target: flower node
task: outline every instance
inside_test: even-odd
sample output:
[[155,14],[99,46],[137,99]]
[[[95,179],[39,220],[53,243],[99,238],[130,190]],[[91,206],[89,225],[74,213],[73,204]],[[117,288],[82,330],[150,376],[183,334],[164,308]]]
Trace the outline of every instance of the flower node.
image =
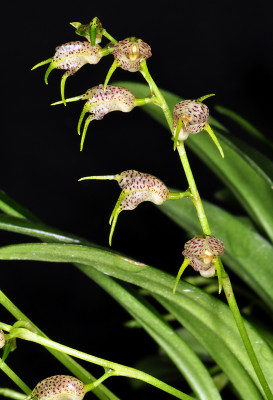
[[132,72],[138,71],[140,67],[140,63],[144,60],[148,59],[152,55],[150,46],[146,43],[140,39],[134,38],[136,37],[131,37],[119,42],[115,44],[114,49],[112,53],[119,66],[123,69]]

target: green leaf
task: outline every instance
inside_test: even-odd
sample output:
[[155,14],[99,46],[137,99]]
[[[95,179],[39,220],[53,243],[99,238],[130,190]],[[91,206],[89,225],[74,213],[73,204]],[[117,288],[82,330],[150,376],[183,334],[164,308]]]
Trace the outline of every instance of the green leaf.
[[58,230],[40,222],[34,222],[26,219],[13,217],[5,215],[0,214],[0,229],[13,232],[22,234],[38,238],[42,241],[49,242],[60,242],[65,243],[86,244],[90,244],[87,240],[83,239],[71,234],[66,233],[62,231]]
[[218,112],[228,117],[239,125],[248,133],[253,137],[262,143],[267,147],[265,148],[271,148],[269,149],[273,150],[273,145],[271,141],[267,139],[265,135],[248,121],[237,113],[225,107],[217,105],[215,108]]
[[[251,287],[265,302],[273,311],[272,261],[273,259],[273,246],[259,234],[250,227],[231,214],[212,204],[204,201],[203,203],[205,211],[212,228],[213,235],[222,240],[225,244],[226,252],[222,258],[224,262],[228,267]],[[193,203],[188,199],[173,201],[169,201],[158,208],[169,216],[174,222],[194,235],[200,231],[200,226]]]
[[[217,299],[184,282],[179,283],[176,294],[172,293],[174,278],[163,272],[147,266],[141,266],[137,268],[137,262],[112,252],[101,249],[71,244],[26,244],[3,247],[0,251],[0,259],[7,260],[21,259],[26,260],[35,260],[57,262],[73,262],[87,275],[95,269],[105,274],[139,286],[147,290],[154,295],[158,295],[170,302],[188,317],[190,313],[197,327],[198,323],[203,328],[200,333],[215,338],[206,344],[207,351],[221,367],[238,391],[242,387],[246,390],[244,398],[253,399],[259,399],[263,397],[257,392],[260,386],[242,342],[232,315],[228,307]],[[272,391],[273,381],[272,370],[273,352],[265,340],[247,323],[247,330],[262,369]],[[223,348],[225,356],[221,357],[221,352],[214,352],[214,341],[219,341],[219,348]],[[190,331],[194,335],[194,327]],[[198,339],[198,335],[194,336]]]
[[33,214],[28,210],[22,206],[5,193],[4,191],[0,190],[0,210],[9,215],[19,218],[27,218],[34,221],[39,221],[39,219]]
[[213,400],[220,399],[219,394],[209,373],[195,353],[191,349],[173,329],[155,312],[150,305],[147,308],[147,302],[142,299],[135,291],[128,287],[124,288],[112,279],[96,270],[90,268],[88,271],[88,276],[101,286],[105,290],[133,316],[166,353],[181,372],[191,387],[194,393],[201,399],[207,400],[211,399]]
[[[224,161],[220,156],[216,147],[206,133],[199,134],[190,136],[185,143],[192,150],[201,158],[204,162],[225,184],[233,193],[245,209],[258,225],[265,231],[269,238],[273,241],[273,214],[272,210],[273,198],[272,182],[270,178],[252,159],[245,154],[223,135],[215,124],[215,120],[211,121],[215,132],[224,151],[225,156]],[[142,107],[152,117],[168,129],[166,121],[161,109],[152,104],[148,104]],[[127,82],[119,82],[119,84],[126,87],[139,96],[144,97],[147,90],[146,84]],[[181,100],[178,96],[166,91],[162,90],[162,92],[171,110],[172,110],[177,102]]]

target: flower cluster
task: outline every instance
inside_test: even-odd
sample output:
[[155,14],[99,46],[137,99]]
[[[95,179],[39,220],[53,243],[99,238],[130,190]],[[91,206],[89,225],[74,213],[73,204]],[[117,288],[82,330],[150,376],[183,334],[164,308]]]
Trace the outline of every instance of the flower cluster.
[[[53,57],[39,63],[32,68],[36,68],[45,64],[49,64],[45,74],[45,83],[52,69],[61,69],[66,71],[61,80],[61,100],[52,104],[64,104],[75,101],[82,100],[86,101],[79,119],[77,130],[81,138],[80,150],[82,150],[87,130],[91,121],[103,119],[105,115],[113,111],[130,112],[137,106],[152,103],[161,107],[166,116],[167,103],[163,101],[159,91],[149,73],[146,62],[152,55],[150,46],[141,39],[134,37],[129,37],[120,41],[115,40],[105,29],[97,17],[94,17],[88,25],[77,22],[70,23],[76,29],[76,33],[86,40],[70,42],[57,47]],[[119,174],[102,176],[91,176],[82,178],[79,180],[94,179],[101,179],[116,180],[122,190],[109,221],[111,226],[109,241],[110,246],[118,216],[122,210],[134,210],[142,202],[149,201],[159,206],[168,200],[181,198],[187,196],[192,199],[191,188],[183,193],[171,193],[162,181],[152,175],[132,170],[128,170]],[[214,94],[209,94],[194,100],[184,100],[177,103],[171,113],[166,117],[171,128],[175,149],[192,134],[197,134],[203,131],[207,131],[218,148],[223,158],[224,154],[219,142],[209,124],[209,108],[202,102]],[[183,271],[189,264],[203,276],[209,277],[215,275],[215,262],[224,252],[224,245],[220,240],[209,235],[199,235],[186,243],[183,253],[185,259],[176,279],[175,288]],[[102,57],[113,54],[114,59],[103,84],[95,85],[82,95],[65,99],[64,90],[67,77],[73,75],[85,64],[98,64]],[[107,85],[116,68],[121,68],[129,72],[140,72],[149,85],[150,93],[148,97],[139,99],[129,90],[121,86]],[[101,47],[103,36],[111,41],[105,47]],[[82,125],[86,113],[90,114],[85,120],[83,130]]]

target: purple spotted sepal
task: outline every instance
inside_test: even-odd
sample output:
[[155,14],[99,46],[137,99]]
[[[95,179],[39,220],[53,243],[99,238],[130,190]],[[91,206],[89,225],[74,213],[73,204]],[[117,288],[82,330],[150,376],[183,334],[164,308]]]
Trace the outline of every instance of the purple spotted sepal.
[[179,281],[184,271],[189,264],[194,268],[194,270],[199,272],[202,277],[208,278],[214,276],[217,269],[219,285],[219,294],[221,290],[221,274],[220,265],[218,268],[217,265],[218,257],[222,256],[225,252],[225,248],[224,244],[221,240],[210,235],[202,234],[204,235],[197,235],[189,241],[185,243],[184,247],[184,251],[182,253],[185,258],[183,263],[178,272],[173,289],[174,294]]
[[173,129],[174,145],[174,149],[176,149],[178,141],[185,141],[190,134],[196,134],[202,132],[203,130],[207,131],[218,148],[222,157],[224,157],[223,151],[219,143],[217,138],[214,133],[209,124],[209,109],[206,105],[201,102],[208,97],[214,96],[214,94],[210,94],[200,98],[196,100],[184,100],[176,104],[173,111]]
[[109,244],[111,245],[114,231],[117,219],[121,211],[126,210],[133,210],[141,203],[145,201],[149,201],[159,205],[163,204],[169,197],[171,195],[168,189],[162,181],[155,177],[149,174],[140,172],[133,170],[128,170],[116,175],[98,176],[93,176],[81,178],[80,181],[89,179],[112,180],[116,180],[121,188],[122,191],[114,208],[109,221],[111,228],[109,239]]
[[115,59],[107,74],[104,84],[104,87],[106,87],[111,77],[115,70],[119,67],[127,71],[131,72],[135,72],[140,70],[141,63],[152,55],[150,46],[142,40],[135,37],[130,37],[116,43],[112,52]]
[[27,399],[48,400],[82,400],[84,397],[86,392],[85,389],[85,385],[79,380],[71,376],[61,375],[56,375],[45,379],[38,383],[34,389],[31,394]]
[[56,48],[56,51],[53,57],[39,63],[35,65],[32,69],[36,69],[36,68],[49,63],[48,67],[45,74],[45,83],[48,84],[48,77],[50,73],[53,69],[61,69],[66,71],[61,80],[61,95],[63,103],[66,104],[65,99],[64,92],[66,79],[70,76],[76,73],[80,68],[86,64],[97,64],[102,57],[102,51],[101,47],[97,44],[92,46],[90,42],[86,41],[76,41],[72,42],[69,42],[61,45]]

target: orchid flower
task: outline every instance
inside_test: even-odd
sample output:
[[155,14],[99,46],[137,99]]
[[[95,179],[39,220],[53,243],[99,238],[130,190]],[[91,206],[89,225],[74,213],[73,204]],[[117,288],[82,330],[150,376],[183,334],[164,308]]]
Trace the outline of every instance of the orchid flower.
[[174,284],[173,293],[175,293],[176,288],[182,274],[187,266],[190,265],[204,277],[208,278],[214,276],[216,269],[215,265],[217,258],[224,254],[225,250],[224,244],[221,240],[214,237],[214,236],[204,234],[202,235],[197,235],[189,241],[185,243],[183,254],[185,258],[183,263],[180,268]]
[[135,72],[139,70],[141,62],[147,59],[152,55],[150,46],[146,43],[140,39],[134,37],[130,37],[116,43],[112,53],[115,59],[107,74],[104,85],[104,89],[106,87],[110,79],[116,68],[120,67],[125,70],[131,72]]
[[90,42],[86,41],[75,41],[66,43],[57,47],[54,56],[35,65],[32,70],[49,63],[48,67],[45,74],[45,83],[48,84],[48,77],[50,73],[53,69],[61,69],[66,71],[62,77],[61,82],[61,95],[63,103],[66,104],[65,99],[64,92],[66,79],[70,76],[74,74],[83,66],[88,63],[91,64],[97,64],[100,60],[103,55],[103,52],[101,48],[98,44],[92,46]]
[[209,94],[195,100],[184,100],[176,104],[173,111],[173,127],[174,145],[174,149],[176,149],[177,141],[182,140],[186,140],[190,134],[196,134],[204,130],[208,132],[220,152],[221,156],[224,157],[223,151],[218,141],[218,140],[209,124],[209,109],[206,105],[202,103],[203,100],[211,96],[214,96],[214,94]]
[[[149,97],[141,99],[137,99],[132,92],[125,88],[117,86],[108,85],[105,91],[102,84],[93,87],[82,95],[67,99],[66,102],[71,102],[81,100],[87,100],[83,108],[78,124],[78,134],[81,135],[81,125],[86,113],[90,113],[85,122],[82,134],[80,150],[82,150],[88,126],[92,120],[101,120],[104,116],[110,112],[115,111],[130,112],[134,107],[149,103],[154,101],[153,97]],[[53,105],[62,104],[62,100],[51,104]]]
[[184,193],[171,193],[162,181],[155,177],[149,174],[136,171],[137,170],[128,170],[119,174],[102,176],[90,176],[79,179],[81,180],[79,181],[92,179],[103,180],[116,180],[121,188],[122,191],[119,197],[110,217],[109,224],[111,225],[111,229],[109,237],[109,243],[111,247],[112,239],[118,216],[122,210],[133,210],[141,203],[145,201],[150,201],[157,205],[162,205],[167,199],[179,199],[183,197]]

